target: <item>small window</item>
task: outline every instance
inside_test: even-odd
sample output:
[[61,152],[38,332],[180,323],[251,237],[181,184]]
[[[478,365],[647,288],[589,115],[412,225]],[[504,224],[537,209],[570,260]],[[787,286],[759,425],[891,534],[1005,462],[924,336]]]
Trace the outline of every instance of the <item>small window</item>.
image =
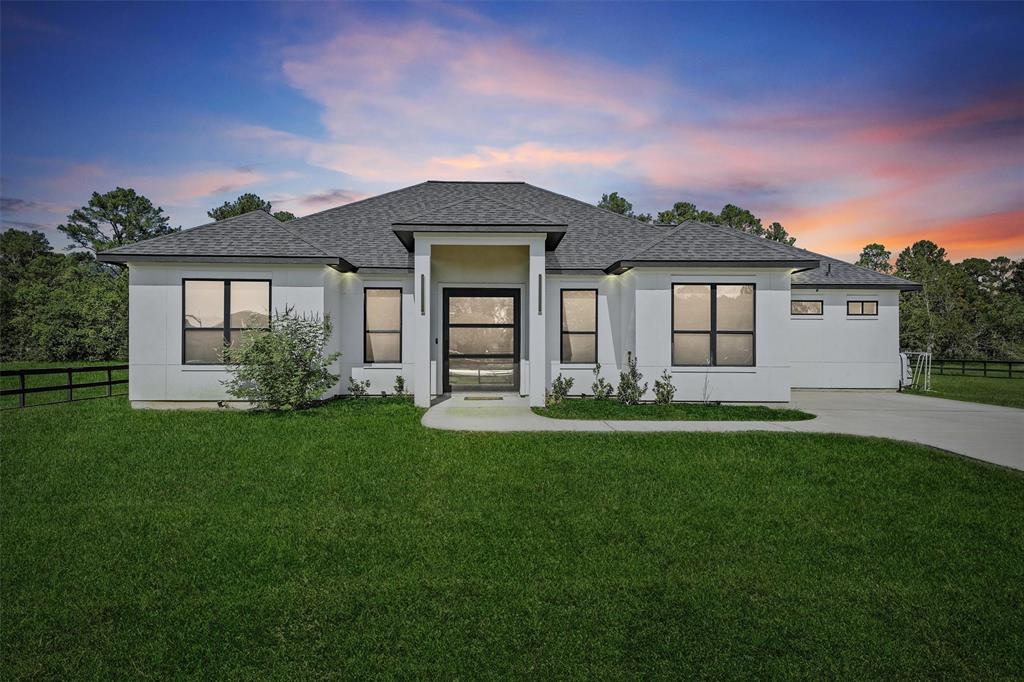
[[401,331],[402,313],[400,288],[364,288],[364,363],[398,363],[402,362],[401,349]]
[[791,300],[791,315],[798,316],[818,316],[823,315],[823,301],[819,300]]
[[672,321],[672,364],[679,366],[754,366],[755,360],[754,314],[755,285],[751,284],[676,284],[672,286],[673,296]]
[[236,347],[246,334],[269,328],[271,283],[265,280],[183,280],[183,364],[199,365],[206,364],[221,364],[223,360],[223,350],[225,346]]
[[597,289],[562,289],[561,294],[561,362],[566,364],[597,363]]
[[878,305],[877,301],[864,300],[866,301],[847,301],[847,316],[877,316],[878,312]]

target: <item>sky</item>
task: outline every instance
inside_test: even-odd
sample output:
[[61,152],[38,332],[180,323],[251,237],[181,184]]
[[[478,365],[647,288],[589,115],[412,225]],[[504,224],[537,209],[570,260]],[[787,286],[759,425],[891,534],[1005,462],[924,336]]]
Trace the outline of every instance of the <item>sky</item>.
[[804,248],[852,261],[866,243],[881,242],[895,253],[920,238],[935,241],[955,259],[1024,254],[1024,3],[987,4],[549,3],[502,4],[138,3],[4,3],[0,8],[0,203],[3,227],[42,230],[58,248],[67,244],[55,227],[95,192],[131,186],[164,208],[175,227],[207,223],[206,211],[245,192],[256,192],[278,209],[303,215],[429,179],[522,180],[590,202],[613,190],[629,198],[637,212],[656,212],[684,200],[714,211],[731,202],[784,225]]

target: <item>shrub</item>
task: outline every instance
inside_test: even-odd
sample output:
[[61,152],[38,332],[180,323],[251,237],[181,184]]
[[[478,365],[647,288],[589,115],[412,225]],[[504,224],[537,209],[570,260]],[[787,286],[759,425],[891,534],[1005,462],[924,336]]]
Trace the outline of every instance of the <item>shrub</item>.
[[654,382],[655,403],[664,405],[673,402],[676,390],[669,372],[666,368],[662,373],[659,379]]
[[402,375],[396,375],[395,381],[393,387],[393,391],[396,396],[402,396],[406,395],[406,381]]
[[282,312],[275,311],[268,330],[244,333],[238,347],[224,349],[224,359],[231,378],[222,382],[229,394],[237,399],[250,401],[260,408],[275,410],[301,408],[312,404],[337,383],[339,377],[331,373],[330,366],[341,353],[324,353],[332,328],[329,316],[322,318],[318,315],[297,315],[291,306]]
[[626,371],[620,371],[620,376],[617,391],[619,401],[624,404],[629,405],[636,405],[641,401],[648,388],[648,384],[645,382],[641,388],[640,384],[642,379],[642,375],[637,368],[637,359],[630,351],[627,355]]
[[592,384],[591,389],[593,394],[596,399],[607,399],[611,397],[613,393],[613,388],[600,374],[601,367],[600,363],[596,363],[593,372],[595,380]]
[[555,405],[561,403],[567,398],[574,383],[574,378],[566,378],[560,373],[552,382],[551,390],[548,394],[548,399],[547,401],[549,405]]
[[370,380],[357,381],[351,376],[349,376],[348,391],[351,397],[365,397],[368,393],[370,385]]

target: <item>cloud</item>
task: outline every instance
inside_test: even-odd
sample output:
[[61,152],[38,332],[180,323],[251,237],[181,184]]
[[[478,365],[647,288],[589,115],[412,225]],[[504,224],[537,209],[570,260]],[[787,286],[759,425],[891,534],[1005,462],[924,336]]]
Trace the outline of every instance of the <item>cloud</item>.
[[303,195],[285,196],[269,199],[275,208],[286,207],[300,216],[357,201],[369,197],[367,193],[354,190],[338,188],[339,189],[330,189]]

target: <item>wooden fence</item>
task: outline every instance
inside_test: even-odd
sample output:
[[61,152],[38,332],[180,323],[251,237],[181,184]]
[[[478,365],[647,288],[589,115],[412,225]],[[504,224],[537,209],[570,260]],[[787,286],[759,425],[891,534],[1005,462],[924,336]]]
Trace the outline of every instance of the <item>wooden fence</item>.
[[[0,370],[0,380],[7,379],[2,383],[7,384],[12,379],[17,379],[17,388],[0,388],[0,399],[12,396],[17,396],[17,405],[3,405],[3,409],[22,408],[28,406],[26,399],[28,395],[52,392],[61,392],[65,396],[61,399],[48,401],[38,404],[51,404],[118,395],[125,393],[114,393],[113,386],[128,384],[128,378],[113,378],[113,371],[128,371],[128,364],[113,365],[21,369],[13,370]],[[81,383],[74,383],[74,375],[84,373],[105,373],[105,379],[100,381],[89,381]],[[75,397],[75,390],[105,388],[105,392],[99,391],[90,391],[91,395]],[[28,386],[30,377],[43,380],[43,385]],[[64,382],[50,380],[58,377],[64,378]]]
[[1008,361],[967,360],[937,359],[932,361],[932,373],[938,375],[971,376],[998,378],[1024,378],[1024,362]]

